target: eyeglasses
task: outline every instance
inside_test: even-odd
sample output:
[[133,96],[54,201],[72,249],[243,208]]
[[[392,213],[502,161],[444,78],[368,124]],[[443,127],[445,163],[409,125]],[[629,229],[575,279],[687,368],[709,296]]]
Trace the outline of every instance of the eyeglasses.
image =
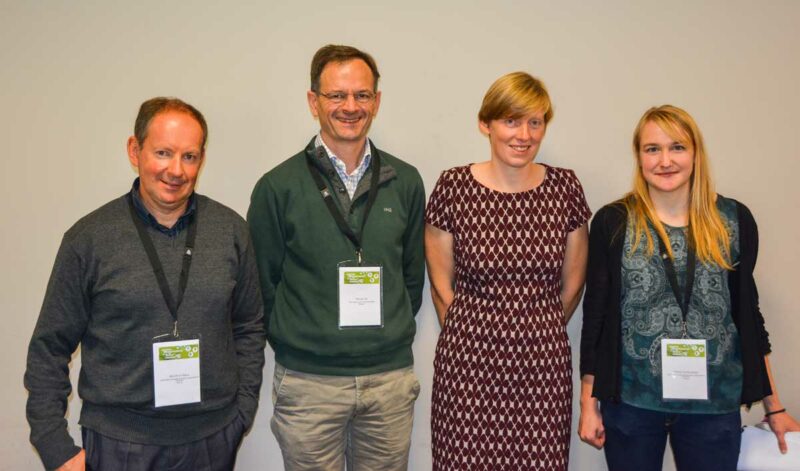
[[351,93],[337,91],[329,93],[315,92],[316,94],[325,98],[335,104],[342,104],[347,101],[348,96],[352,95],[356,103],[365,104],[369,103],[376,98],[376,94],[369,91],[363,91]]

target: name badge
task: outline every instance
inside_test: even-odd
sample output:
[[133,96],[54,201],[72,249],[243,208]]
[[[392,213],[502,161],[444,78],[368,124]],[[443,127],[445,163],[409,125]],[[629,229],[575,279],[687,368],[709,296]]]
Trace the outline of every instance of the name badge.
[[684,400],[708,400],[707,349],[706,340],[700,339],[661,339],[662,387],[663,399]]
[[152,343],[155,407],[160,407],[201,402],[200,363],[200,339],[194,339],[159,342]]
[[338,270],[339,317],[339,328],[374,327],[383,327],[382,298],[382,268],[378,266],[345,266],[339,265]]

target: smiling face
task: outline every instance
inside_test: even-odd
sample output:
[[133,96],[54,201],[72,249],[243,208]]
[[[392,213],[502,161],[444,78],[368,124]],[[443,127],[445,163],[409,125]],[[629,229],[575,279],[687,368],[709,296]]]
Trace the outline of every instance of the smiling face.
[[[325,143],[335,151],[338,146],[364,143],[372,121],[378,111],[381,97],[380,92],[374,92],[374,78],[369,67],[363,60],[356,59],[343,62],[330,62],[324,68],[320,77],[319,93],[309,90],[307,96],[309,107],[314,117],[319,119],[322,137]],[[338,95],[346,95],[343,102],[336,103],[330,98]],[[363,101],[364,96],[371,96],[369,100]],[[362,100],[356,100],[356,96],[361,96]]]
[[545,134],[546,128],[543,112],[534,112],[519,118],[494,119],[488,122],[479,121],[480,130],[489,137],[491,146],[492,160],[509,167],[520,168],[532,162],[538,152],[542,140]]
[[644,179],[647,183],[651,194],[655,191],[662,193],[685,192],[688,199],[694,161],[694,151],[687,136],[676,136],[677,139],[666,132],[655,122],[649,121],[642,128],[638,153],[640,168]]
[[150,122],[144,141],[140,145],[134,135],[128,139],[128,152],[130,163],[138,169],[140,180],[139,190],[143,203],[161,224],[173,222],[184,212],[189,198],[194,189],[203,158],[203,131],[196,119],[186,112],[169,110],[157,114]]

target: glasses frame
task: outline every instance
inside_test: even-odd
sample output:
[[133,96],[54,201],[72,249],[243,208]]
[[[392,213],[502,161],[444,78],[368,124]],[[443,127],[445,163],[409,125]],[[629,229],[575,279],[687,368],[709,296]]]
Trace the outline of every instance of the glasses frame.
[[363,91],[351,92],[347,92],[337,91],[325,93],[320,91],[314,91],[315,94],[326,99],[332,103],[338,105],[344,104],[351,95],[356,103],[364,105],[371,103],[376,99],[377,95],[375,92],[364,90]]

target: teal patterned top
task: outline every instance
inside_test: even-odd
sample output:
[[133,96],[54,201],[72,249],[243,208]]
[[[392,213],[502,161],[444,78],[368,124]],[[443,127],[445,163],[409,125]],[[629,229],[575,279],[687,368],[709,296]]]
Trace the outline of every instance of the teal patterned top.
[[[697,260],[692,296],[687,317],[687,330],[689,339],[707,339],[708,358],[709,400],[662,400],[661,365],[661,338],[680,338],[682,334],[682,314],[671,288],[657,246],[651,257],[646,255],[647,245],[644,233],[635,252],[631,253],[634,230],[630,221],[626,231],[622,260],[622,389],[621,398],[624,403],[637,407],[671,413],[729,413],[739,409],[742,384],[742,368],[740,356],[739,336],[731,316],[731,300],[728,282],[728,272],[716,265],[705,265]],[[665,226],[674,256],[674,262],[681,294],[685,289],[687,254],[686,228]],[[731,251],[734,265],[739,259],[739,234],[735,201],[719,196],[716,204],[731,235]],[[657,232],[650,226],[651,237],[657,242]]]

